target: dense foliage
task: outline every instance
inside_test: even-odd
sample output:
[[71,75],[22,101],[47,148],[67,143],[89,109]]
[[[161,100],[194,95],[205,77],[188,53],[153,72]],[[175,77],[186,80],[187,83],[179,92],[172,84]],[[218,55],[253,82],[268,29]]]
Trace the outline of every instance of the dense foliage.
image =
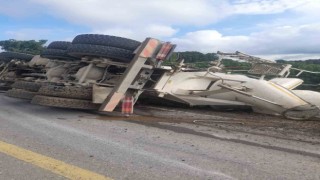
[[10,40],[6,40],[0,41],[0,45],[2,50],[7,51],[17,52],[31,54],[36,55],[41,53],[45,47],[44,48],[44,44],[48,41],[46,40],[41,40],[37,41],[33,40],[22,41],[13,39],[8,39]]
[[[277,62],[279,63],[292,64],[292,67],[305,70],[316,72],[320,72],[320,59],[315,60],[297,61],[292,61],[278,60]],[[305,72],[298,77],[304,80],[304,86],[301,87],[304,89],[306,89],[315,88],[319,90],[320,90],[320,74],[307,73]],[[291,73],[290,77],[295,77],[296,74],[300,72],[296,70],[292,70],[292,75]]]

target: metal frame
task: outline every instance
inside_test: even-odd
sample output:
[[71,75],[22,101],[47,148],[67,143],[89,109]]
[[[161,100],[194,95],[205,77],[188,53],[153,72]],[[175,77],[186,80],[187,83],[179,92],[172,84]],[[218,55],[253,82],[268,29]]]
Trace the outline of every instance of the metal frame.
[[[142,89],[145,84],[153,73],[153,69],[161,66],[162,61],[168,58],[172,53],[176,45],[173,45],[168,42],[163,43],[156,39],[151,38],[147,38],[135,51],[136,54],[119,81],[113,89],[111,93],[109,94],[100,107],[99,110],[102,111],[112,112],[123,98],[127,95],[134,96],[135,102],[138,97],[143,91]],[[150,62],[147,65],[146,62]]]

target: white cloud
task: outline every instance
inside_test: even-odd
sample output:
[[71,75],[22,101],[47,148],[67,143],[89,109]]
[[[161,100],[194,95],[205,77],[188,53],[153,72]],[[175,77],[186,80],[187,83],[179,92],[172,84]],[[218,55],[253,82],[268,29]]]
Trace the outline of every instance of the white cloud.
[[127,0],[121,0],[117,1],[111,0],[88,0],[84,1],[74,0],[30,0],[33,2],[46,7],[48,13],[53,16],[65,19],[71,22],[89,27],[94,32],[107,32],[113,35],[129,35],[129,37],[135,36],[138,40],[142,37],[153,36],[160,38],[171,37],[179,30],[174,26],[201,26],[214,23],[228,16],[232,13],[226,0],[217,0],[213,1],[209,0],[164,0],[160,1],[140,0],[135,1]]
[[47,6],[53,15],[62,17],[76,23],[101,26],[101,23],[106,23],[116,25],[120,23],[124,25],[136,26],[133,24],[150,23],[183,24],[207,24],[219,20],[227,14],[229,14],[226,1],[220,0],[213,1],[207,0],[174,0],[176,1],[166,0],[159,1],[141,0],[134,1],[128,0],[121,0],[117,1],[109,0],[92,0],[88,1],[70,0],[67,1],[63,0],[32,0],[33,2]]
[[303,14],[305,17],[307,14],[309,19],[310,17],[311,16],[316,17],[320,17],[319,8],[320,10],[320,1],[318,0],[305,0],[300,2],[304,2],[300,5],[302,6],[299,6],[293,9],[296,12]]
[[272,14],[284,12],[284,11],[289,9],[293,9],[306,4],[307,3],[312,2],[312,0],[236,0],[238,1],[234,1],[233,9],[234,9],[235,14]]
[[319,53],[320,41],[320,24],[313,24],[309,25],[276,27],[272,29],[268,29],[260,32],[256,32],[246,36],[225,36],[215,30],[206,30],[190,32],[183,36],[176,38],[172,38],[172,41],[182,46],[178,46],[178,50],[183,51],[190,50],[195,50],[203,52],[214,52],[219,50],[222,51],[233,52],[239,50],[251,54],[288,54]]
[[96,33],[100,33],[130,37],[139,40],[143,40],[144,38],[149,36],[157,38],[161,38],[172,37],[175,33],[179,31],[178,28],[174,28],[174,26],[198,26],[207,25],[219,21],[232,13],[227,1],[221,0],[212,1],[210,0],[177,0],[173,1],[169,0],[156,1],[142,0],[133,1],[129,0],[121,0],[117,1],[109,0],[95,0],[85,1],[71,0],[67,1],[63,0],[30,0],[33,2],[46,7],[47,11],[50,15],[65,19],[73,23],[84,25],[92,29],[92,32]]
[[[58,40],[63,41],[72,41],[73,37],[76,35],[74,31],[63,29],[57,28],[53,29],[49,28],[41,28],[43,29],[35,28],[23,28],[21,29],[9,30],[4,32],[4,35],[9,38],[7,39],[27,40],[36,40],[45,39],[50,41],[54,41]],[[71,33],[72,39],[70,36]]]
[[277,60],[281,59],[290,60],[301,60],[316,59],[320,59],[320,53],[316,54],[279,54],[263,55],[256,55],[259,57],[272,60]]
[[[320,0],[173,0],[163,0],[159,1],[141,0],[80,0],[16,0],[1,3],[0,10],[0,14],[4,14],[15,17],[26,17],[29,15],[44,14],[56,17],[67,21],[73,24],[77,24],[89,28],[91,32],[86,33],[97,33],[115,35],[141,40],[148,36],[168,40],[170,39],[178,45],[178,50],[198,50],[204,52],[212,52],[217,50],[228,51],[234,51],[238,50],[253,54],[307,54],[320,53],[319,44],[320,25],[318,21],[320,17]],[[225,35],[213,28],[207,28],[218,22],[222,22],[226,17],[242,15],[275,14],[289,12],[292,17],[283,16],[283,18],[270,19],[267,23],[260,23],[251,28],[254,30],[250,33],[242,34]],[[21,39],[31,39],[41,36],[49,36],[53,39],[57,33],[63,34],[63,31],[54,31],[43,29],[26,28],[19,30],[10,30],[5,34]],[[67,34],[64,39],[71,39],[72,32]],[[197,30],[188,31],[190,27]],[[228,33],[237,32],[230,29]]]
[[179,51],[195,50],[203,52],[213,52],[218,50],[227,51],[234,51],[235,46],[236,47],[240,47],[244,44],[248,44],[249,37],[245,36],[224,36],[217,31],[215,30],[202,30],[200,31],[190,32],[183,36],[184,37],[176,38],[172,38],[172,42],[179,44],[178,49]]
[[37,14],[41,9],[39,6],[34,6],[34,4],[33,3],[28,1],[28,0],[25,1],[19,0],[8,1],[4,0],[0,0],[0,15],[3,14],[9,16],[11,16],[17,18],[24,18],[33,15]]
[[150,26],[146,27],[146,35],[150,37],[156,37],[154,36],[163,37],[170,37],[174,35],[178,30],[173,28],[169,26],[161,25],[151,24]]

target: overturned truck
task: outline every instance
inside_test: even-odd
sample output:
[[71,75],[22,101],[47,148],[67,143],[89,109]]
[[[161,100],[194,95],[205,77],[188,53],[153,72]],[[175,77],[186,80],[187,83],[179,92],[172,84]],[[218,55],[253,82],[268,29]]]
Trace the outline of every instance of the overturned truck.
[[[119,37],[105,35],[85,34],[76,36],[66,51],[68,55],[78,58],[75,64],[77,70],[70,74],[68,81],[62,79],[42,86],[31,103],[48,106],[81,109],[87,109],[112,112],[124,98],[131,98],[135,104],[142,92],[147,92],[147,97],[156,96],[166,100],[182,103],[192,106],[250,106],[256,112],[268,114],[282,115],[287,118],[303,120],[319,116],[319,103],[320,93],[312,91],[295,90],[303,81],[297,78],[288,78],[287,76],[290,71],[290,67],[286,65],[281,65],[258,58],[239,53],[231,54],[218,53],[220,59],[226,56],[236,56],[253,62],[251,73],[261,75],[257,78],[249,77],[245,75],[231,74],[224,72],[219,63],[205,70],[188,71],[182,68],[182,62],[178,65],[171,68],[163,68],[162,62],[168,59],[176,46],[168,42],[162,42],[156,39],[148,38],[141,43],[137,41]],[[266,75],[274,75],[272,79],[265,79]]]
[[125,38],[103,35],[86,34],[75,37],[67,51],[69,55],[80,58],[81,63],[86,65],[81,68],[73,75],[74,79],[66,82],[66,81],[54,84],[42,86],[39,90],[38,95],[33,98],[32,103],[49,106],[82,109],[89,109],[107,111],[113,111],[121,100],[125,97],[133,97],[133,101],[137,100],[139,96],[144,90],[146,84],[155,70],[161,67],[161,63],[170,56],[175,46],[169,43],[165,43],[155,39],[147,38],[143,43]]

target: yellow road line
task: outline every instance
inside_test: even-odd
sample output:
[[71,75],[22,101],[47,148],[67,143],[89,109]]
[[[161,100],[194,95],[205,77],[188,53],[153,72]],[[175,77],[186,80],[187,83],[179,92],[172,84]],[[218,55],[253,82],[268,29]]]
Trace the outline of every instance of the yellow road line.
[[70,179],[85,180],[111,180],[111,178],[106,177],[102,175],[77,167],[55,159],[39,154],[33,152],[19,147],[17,146],[0,141],[0,152],[13,157],[20,160],[27,162],[42,168]]

